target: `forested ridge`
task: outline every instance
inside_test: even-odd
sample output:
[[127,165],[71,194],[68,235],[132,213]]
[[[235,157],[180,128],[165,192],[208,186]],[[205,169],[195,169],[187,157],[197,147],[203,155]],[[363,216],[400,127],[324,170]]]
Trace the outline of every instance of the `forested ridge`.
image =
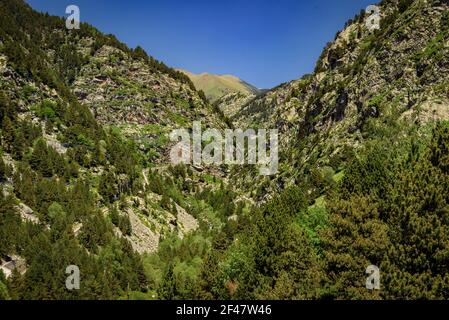
[[[449,299],[449,124],[446,115],[449,97],[448,75],[449,6],[446,1],[400,0],[381,1],[385,13],[380,30],[371,35],[361,29],[366,13],[357,14],[324,50],[314,74],[273,89],[245,103],[229,120],[196,91],[187,77],[151,57],[141,48],[130,49],[115,38],[83,23],[80,30],[66,30],[64,19],[35,12],[21,0],[2,0],[0,7],[0,258],[18,256],[25,261],[27,271],[14,270],[8,278],[0,271],[0,299]],[[276,126],[281,132],[280,174],[272,177],[256,177],[256,168],[199,168],[183,165],[164,165],[164,153],[169,146],[164,135],[171,126],[186,124],[201,114],[223,128],[234,125]],[[124,120],[108,122],[126,108],[138,108],[126,103],[134,99],[143,105],[145,123]],[[78,265],[82,278],[80,290],[68,290],[65,285],[68,265]],[[366,267],[376,265],[381,273],[381,290],[366,289]],[[103,97],[102,103],[114,105],[106,117],[90,95]],[[390,51],[390,42],[414,47],[400,52],[400,59]],[[417,44],[407,37],[408,28],[424,34]],[[115,91],[103,93],[95,85],[111,84]],[[422,12],[435,19],[412,20]],[[408,67],[401,75],[393,61]],[[128,67],[144,69],[143,73],[122,71]],[[374,80],[368,78],[371,69],[381,72]],[[440,107],[429,117],[429,104]]]

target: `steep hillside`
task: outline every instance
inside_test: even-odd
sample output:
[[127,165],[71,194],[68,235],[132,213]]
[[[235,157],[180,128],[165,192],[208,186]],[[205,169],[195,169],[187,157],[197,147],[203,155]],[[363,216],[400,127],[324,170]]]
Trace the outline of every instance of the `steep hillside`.
[[80,69],[72,84],[71,88],[79,101],[89,107],[98,121],[105,126],[115,128],[122,134],[138,143],[140,150],[149,156],[149,160],[168,163],[169,139],[169,134],[173,129],[182,128],[191,128],[193,121],[202,121],[204,125],[216,128],[224,128],[224,124],[212,107],[194,88],[191,82],[186,78],[178,79],[168,74],[152,68],[149,57],[144,54],[141,58],[115,47],[106,45],[97,50],[93,50],[93,43],[88,37],[72,43],[81,51],[87,51],[92,53]]
[[256,94],[251,94],[236,92],[230,93],[223,96],[217,100],[214,104],[218,109],[222,111],[225,116],[229,118],[234,118],[236,114],[240,112],[241,108],[256,98]]
[[[449,148],[448,112],[449,108],[448,58],[449,50],[449,5],[447,1],[403,0],[381,1],[381,29],[373,33],[364,28],[367,17],[364,12],[349,21],[346,26],[324,50],[313,74],[280,86],[248,102],[231,119],[236,127],[279,128],[281,141],[279,174],[271,177],[260,177],[250,168],[234,168],[232,181],[261,205],[251,215],[239,217],[241,231],[234,234],[234,243],[209,255],[202,295],[222,299],[447,299],[448,279],[448,229],[449,182],[448,170]],[[365,273],[373,268],[380,271],[380,290],[367,290]],[[207,270],[213,270],[218,276],[210,275]],[[233,265],[243,266],[237,272]]]
[[[312,74],[257,95],[250,86],[239,93],[240,80],[233,77],[212,106],[187,76],[150,57],[142,48],[131,49],[113,37],[83,23],[80,30],[67,30],[63,19],[35,12],[21,0],[0,1],[0,268],[0,299],[355,299],[449,299],[449,58],[449,3],[445,0],[382,0],[380,29],[372,33],[365,26],[368,16],[362,11],[325,48]],[[273,176],[261,176],[253,166],[171,166],[167,156],[172,144],[167,135],[175,128],[190,128],[194,120],[202,120],[203,127],[274,128],[279,130],[279,171]],[[81,290],[69,291],[65,286],[68,265],[78,265],[82,276]],[[382,284],[379,290],[366,289],[366,267],[379,269]],[[223,77],[213,79],[214,89],[223,85]]]
[[188,76],[194,84],[197,90],[202,90],[205,94],[208,99],[212,102],[216,101],[225,95],[232,93],[239,93],[247,95],[257,94],[261,91],[253,86],[245,82],[237,77],[230,75],[218,75],[206,73],[199,74],[195,74],[184,70],[179,70]]
[[[167,134],[174,128],[190,128],[192,120],[202,120],[205,125],[221,128],[226,126],[208,102],[201,98],[187,77],[150,57],[140,48],[130,49],[112,36],[107,36],[84,23],[79,30],[66,30],[64,19],[37,13],[21,0],[5,0],[0,3],[0,112],[1,134],[0,163],[0,256],[3,269],[3,259],[17,259],[24,268],[15,272],[6,280],[0,271],[0,298],[29,299],[101,299],[118,298],[126,292],[135,291],[154,296],[154,287],[150,287],[142,258],[144,253],[155,252],[164,239],[172,236],[187,237],[193,230],[213,228],[219,230],[238,208],[231,205],[234,194],[228,189],[219,172],[214,177],[206,167],[195,170],[181,166],[169,166],[168,155],[171,144]],[[70,291],[65,288],[66,267],[74,264],[79,267],[83,275],[82,290]]]
[[[313,74],[280,86],[248,102],[231,119],[236,127],[262,127],[279,129],[286,175],[280,174],[277,184],[282,185],[295,183],[295,178],[302,176],[307,165],[329,166],[329,159],[346,149],[356,147],[363,142],[363,137],[369,137],[383,124],[403,119],[409,122],[427,123],[437,120],[447,120],[449,116],[448,69],[448,19],[447,4],[443,1],[403,1],[383,1],[380,6],[382,15],[381,28],[373,33],[364,26],[368,15],[363,13],[350,20],[343,31],[337,33],[335,40],[327,45],[320,58]],[[276,187],[272,180],[271,186]]]

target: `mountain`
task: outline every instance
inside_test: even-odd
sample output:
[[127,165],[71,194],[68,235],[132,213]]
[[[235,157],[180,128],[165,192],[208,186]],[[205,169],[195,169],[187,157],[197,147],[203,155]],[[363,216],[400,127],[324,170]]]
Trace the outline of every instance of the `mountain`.
[[[265,92],[231,90],[211,104],[188,77],[152,57],[139,47],[134,49],[84,23],[79,30],[66,30],[64,19],[34,12],[23,0],[1,0],[0,11],[0,299],[246,299],[449,299],[449,76],[449,5],[447,0],[383,0],[379,5],[381,14],[380,29],[373,32],[365,27],[370,15],[363,11],[350,21],[324,49],[313,73]],[[171,165],[168,155],[173,145],[168,136],[173,129],[190,128],[194,120],[202,120],[202,129],[254,128],[279,129],[279,169],[276,175],[262,177],[255,166],[215,166]],[[67,266],[77,266],[82,273],[80,290],[66,289]],[[233,84],[242,82],[232,77]]]
[[217,101],[221,97],[230,93],[241,93],[247,95],[258,94],[260,90],[242,80],[237,77],[230,75],[220,75],[205,73],[199,74],[195,74],[188,71],[182,70],[178,71],[185,73],[191,80],[194,84],[197,90],[202,90],[210,101],[213,102]]
[[344,30],[337,33],[333,42],[328,43],[316,65],[315,72],[302,78],[279,86],[236,107],[237,112],[231,119],[236,127],[252,127],[279,128],[281,143],[288,158],[285,177],[277,176],[281,181],[271,181],[272,187],[295,184],[295,177],[301,177],[306,169],[302,163],[306,159],[315,159],[317,166],[329,166],[330,157],[350,148],[364,145],[362,137],[370,137],[396,121],[416,122],[422,125],[440,120],[447,120],[449,101],[447,93],[447,60],[446,3],[442,1],[383,1],[380,7],[382,11],[381,29],[373,33],[365,27],[367,15],[363,12],[348,22]]
[[[8,278],[0,271],[0,299],[118,299],[125,291],[154,296],[156,287],[148,288],[149,280],[144,267],[143,254],[155,253],[162,241],[173,241],[179,237],[204,242],[203,237],[191,235],[193,231],[203,227],[219,229],[226,216],[236,214],[241,208],[230,206],[235,196],[224,181],[222,172],[215,169],[171,166],[168,157],[172,144],[168,136],[174,128],[190,128],[194,120],[201,119],[205,127],[226,128],[221,115],[198,93],[188,77],[154,59],[139,47],[130,49],[111,35],[105,35],[84,22],[79,30],[66,30],[64,19],[35,12],[21,0],[1,0],[0,7],[0,118],[1,129],[0,168],[0,263]],[[82,290],[70,291],[65,289],[66,268],[75,264],[83,273]],[[19,274],[9,269],[11,265],[20,265]],[[146,266],[158,267],[147,260]]]
[[[231,174],[234,186],[247,191],[247,196],[258,202],[265,202],[253,227],[237,236],[244,245],[229,254],[255,255],[254,259],[244,259],[243,264],[256,266],[233,277],[233,285],[241,288],[233,297],[300,299],[328,298],[339,299],[427,299],[448,297],[436,288],[446,288],[447,268],[439,268],[441,256],[449,252],[444,246],[431,244],[446,242],[449,238],[435,231],[447,227],[448,184],[449,104],[448,62],[449,54],[449,5],[447,1],[392,0],[379,3],[382,16],[379,30],[371,32],[365,27],[369,14],[362,12],[347,22],[345,27],[323,51],[313,74],[279,86],[234,108],[239,111],[230,118],[235,127],[278,128],[280,143],[280,172],[270,179],[258,177],[252,168],[235,168]],[[381,290],[367,290],[364,274],[368,270],[380,270]],[[250,276],[256,282],[266,280],[265,285],[248,285],[247,280]]]
[[214,104],[225,116],[229,118],[233,118],[237,113],[241,111],[241,108],[247,104],[255,99],[257,95],[256,94],[252,94],[237,92],[233,92],[225,95],[216,100]]

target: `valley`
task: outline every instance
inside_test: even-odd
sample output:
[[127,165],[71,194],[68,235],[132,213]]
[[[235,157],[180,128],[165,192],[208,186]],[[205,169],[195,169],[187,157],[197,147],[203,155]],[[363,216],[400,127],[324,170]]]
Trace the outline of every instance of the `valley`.
[[[262,300],[303,299],[449,299],[449,4],[442,0],[383,0],[378,4],[382,13],[379,30],[366,29],[367,13],[361,12],[347,23],[324,48],[313,73],[268,90],[260,90],[236,77],[176,70],[153,58],[140,47],[130,48],[112,35],[106,35],[87,23],[81,23],[80,29],[66,30],[64,19],[36,12],[22,0],[0,1],[0,259],[20,261],[20,268],[0,272],[0,300],[136,299]],[[261,174],[261,166],[248,163],[231,164],[224,161],[173,163],[170,158],[177,142],[171,135],[182,129],[185,137],[199,131],[198,150],[210,149],[212,142],[200,132],[234,132],[238,129],[277,130],[280,147],[269,146],[276,168],[274,174]],[[80,290],[69,290],[64,286],[68,265],[78,265],[82,278]],[[377,266],[382,276],[381,290],[367,290],[365,270],[370,266]],[[209,310],[189,310],[180,311],[207,314]],[[246,150],[240,155],[250,157],[250,151]]]

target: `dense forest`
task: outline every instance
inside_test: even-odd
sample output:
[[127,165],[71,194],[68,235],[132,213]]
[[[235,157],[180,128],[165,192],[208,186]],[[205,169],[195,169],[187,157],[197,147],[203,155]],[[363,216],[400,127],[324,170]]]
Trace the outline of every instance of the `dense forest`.
[[[142,63],[151,73],[175,83],[192,95],[190,99],[170,93],[170,100],[180,105],[189,117],[205,110],[198,110],[197,97],[214,112],[224,128],[234,125],[210,104],[201,92],[197,92],[188,77],[151,57],[141,48],[130,49],[111,35],[105,35],[86,23],[73,32],[65,29],[64,19],[35,12],[21,0],[1,0],[0,9],[0,257],[19,256],[26,262],[26,272],[15,269],[9,277],[0,270],[0,299],[449,299],[449,121],[440,118],[433,121],[413,121],[387,109],[395,103],[387,93],[372,97],[358,108],[357,130],[346,130],[341,138],[358,142],[330,151],[322,141],[332,139],[313,126],[326,120],[336,124],[345,117],[340,102],[327,112],[320,100],[334,92],[339,101],[349,100],[346,88],[351,82],[324,83],[309,95],[311,80],[305,76],[286,96],[293,101],[304,96],[308,104],[301,127],[293,131],[297,140],[281,154],[280,177],[253,177],[255,169],[246,167],[220,171],[216,168],[197,169],[186,165],[164,165],[154,160],[156,151],[143,150],[141,141],[122,133],[118,127],[99,121],[91,110],[75,93],[74,87],[83,71],[102,48],[111,47],[134,63]],[[337,70],[347,77],[357,77],[371,58],[370,54],[380,52],[385,44],[379,40],[393,32],[395,22],[414,13],[423,1],[382,1],[391,12],[382,23],[382,28],[365,41],[361,34],[352,37],[365,42],[354,64],[338,66],[347,51],[351,51],[351,42],[336,48],[329,43],[318,62],[315,73]],[[431,68],[439,62],[444,69],[448,62],[449,12],[444,1],[430,1],[429,6],[442,6],[445,10],[438,23],[439,33],[424,50],[410,59],[417,65],[425,65],[419,80],[420,88],[435,83],[432,91],[449,98],[448,84],[432,78]],[[136,209],[145,218],[155,212],[163,212],[167,215],[153,217],[164,227],[146,226],[159,237],[156,250],[139,252],[132,242],[136,225],[130,212]],[[80,290],[68,290],[65,285],[68,265],[77,265],[82,272]],[[381,273],[381,290],[366,290],[366,267],[376,265]],[[199,223],[197,227],[186,233],[178,223],[183,212]],[[247,104],[243,112],[254,113],[266,106],[256,100]],[[347,22],[346,28],[362,23],[365,12]],[[152,132],[149,136],[159,153],[163,141]],[[155,127],[162,118],[144,125],[161,130]],[[405,109],[418,94],[411,92]],[[294,183],[285,183],[287,176],[295,176]],[[171,115],[179,123],[187,120]],[[155,101],[152,108],[161,108]],[[284,85],[272,90],[284,90]]]

